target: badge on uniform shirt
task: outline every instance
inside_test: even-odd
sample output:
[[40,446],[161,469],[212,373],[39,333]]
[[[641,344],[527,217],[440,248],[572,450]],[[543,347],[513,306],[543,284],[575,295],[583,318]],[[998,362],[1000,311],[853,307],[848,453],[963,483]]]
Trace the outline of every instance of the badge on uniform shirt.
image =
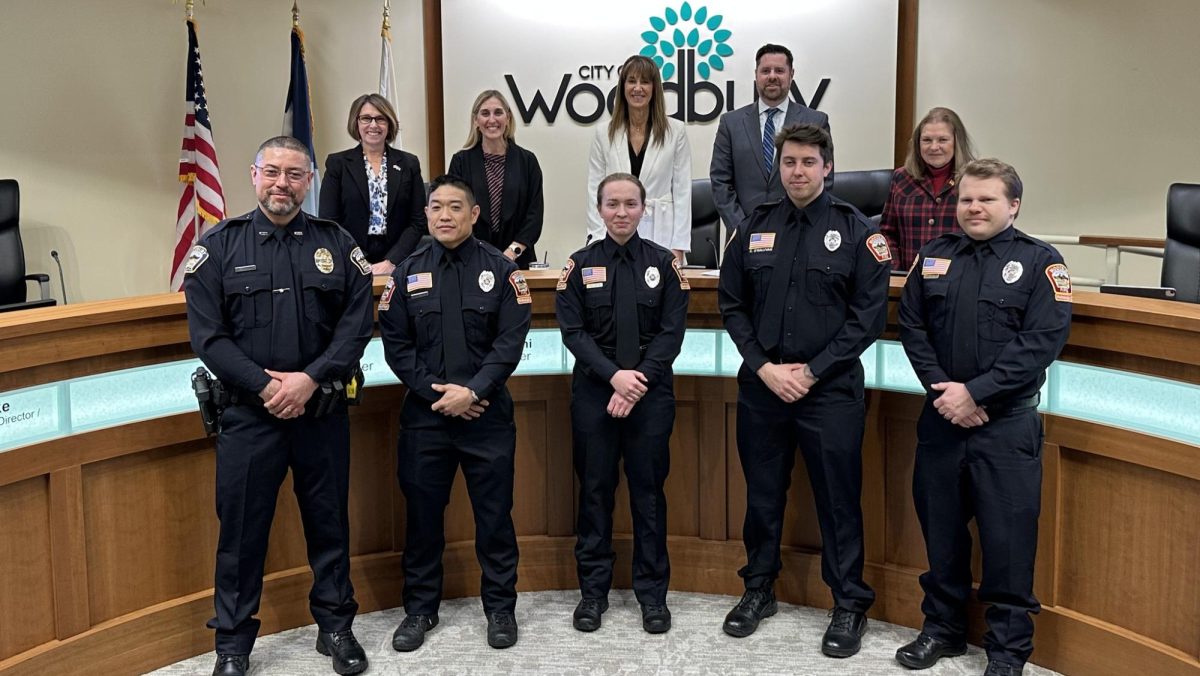
[[319,271],[325,274],[333,273],[334,267],[334,261],[331,253],[328,249],[321,247],[314,252],[314,261],[316,266]]
[[562,291],[566,289],[569,276],[575,266],[575,262],[569,257],[561,272],[556,287],[556,291]]
[[489,292],[494,288],[495,280],[494,273],[490,270],[483,270],[478,277],[478,284],[480,289],[485,293]]
[[679,260],[673,258],[671,265],[679,280],[681,290],[690,290],[690,284],[686,278],[681,268]]
[[1046,268],[1045,273],[1051,283],[1054,295],[1056,301],[1065,302],[1072,302],[1072,291],[1069,273],[1066,265],[1061,263],[1057,263],[1051,265]]
[[592,267],[585,267],[581,269],[582,276],[582,280],[586,288],[590,289],[597,288],[601,288],[607,280],[606,271],[606,267],[600,267],[594,266]]
[[522,273],[518,270],[511,273],[508,278],[509,282],[516,293],[516,302],[519,304],[532,304],[532,297],[528,285]]
[[1023,265],[1017,261],[1009,261],[1004,267],[1002,271],[1002,278],[1005,283],[1012,284],[1019,280],[1023,273]]
[[660,273],[657,267],[651,266],[645,270],[644,277],[646,285],[652,289],[657,288],[661,280]]
[[413,274],[406,276],[406,292],[411,294],[415,291],[425,289],[432,289],[432,274],[429,272],[424,272]]
[[922,278],[937,278],[947,273],[951,263],[950,259],[926,257],[922,265]]
[[839,231],[833,230],[828,230],[824,237],[824,245],[828,251],[833,252],[839,248],[842,242],[842,237]]
[[359,246],[355,246],[350,255],[351,260],[364,276],[371,274],[371,266]]
[[378,308],[379,312],[387,311],[390,307],[390,301],[393,295],[395,287],[395,277],[389,277],[382,293]]
[[776,234],[769,232],[767,233],[752,233],[749,238],[749,243],[748,250],[750,253],[759,252],[768,252],[773,250]]
[[190,251],[184,265],[184,274],[193,274],[209,257],[207,250],[204,246],[198,245],[194,245]]
[[886,237],[883,234],[877,233],[870,236],[866,241],[867,248],[873,256],[877,262],[884,262],[891,261],[892,257]]

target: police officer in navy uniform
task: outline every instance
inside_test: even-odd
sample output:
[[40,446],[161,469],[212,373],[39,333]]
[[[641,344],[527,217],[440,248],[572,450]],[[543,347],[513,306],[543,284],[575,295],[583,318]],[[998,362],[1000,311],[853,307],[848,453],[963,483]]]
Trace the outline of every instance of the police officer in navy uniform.
[[930,569],[922,575],[924,626],[916,640],[898,649],[896,659],[909,669],[929,668],[941,657],[964,654],[967,628],[966,607],[972,584],[970,518],[976,518],[983,563],[978,599],[986,604],[988,676],[1019,675],[1032,651],[1033,624],[1030,615],[1041,609],[1032,591],[1041,493],[1043,429],[1037,407],[1046,371],[1066,343],[1071,317],[1071,282],[1062,257],[1054,248],[1014,228],[1022,197],[1022,184],[1014,168],[996,160],[978,160],[963,167],[956,214],[962,231],[944,235],[923,246],[905,283],[899,315],[901,341],[928,395],[918,425],[913,494],[925,541]]
[[575,469],[580,485],[576,562],[582,598],[572,616],[575,629],[586,632],[598,630],[607,607],[614,556],[611,539],[613,509],[619,462],[624,459],[634,531],[633,587],[642,611],[644,631],[655,634],[669,631],[672,619],[666,601],[670,570],[667,548],[666,500],[663,488],[669,469],[669,442],[675,416],[672,364],[682,345],[690,289],[672,252],[636,234],[644,210],[645,190],[637,177],[617,172],[600,181],[596,204],[607,236],[569,257],[557,286],[556,309],[563,340],[576,359],[572,382],[572,418]]
[[407,525],[403,562],[405,618],[394,633],[392,645],[399,652],[420,648],[426,632],[437,625],[443,582],[444,514],[457,468],[462,465],[476,526],[476,552],[482,570],[481,597],[488,621],[487,640],[494,649],[514,646],[519,635],[515,615],[518,550],[512,518],[515,442],[513,402],[504,384],[520,361],[531,320],[532,294],[518,266],[490,245],[475,238],[471,231],[480,211],[469,185],[458,177],[442,176],[431,182],[426,214],[434,242],[421,246],[395,269],[380,300],[379,319],[387,363],[409,390],[402,407],[397,476],[406,501]]
[[275,137],[261,144],[250,173],[260,208],[217,225],[189,252],[184,281],[191,344],[197,355],[230,391],[234,402],[222,412],[216,446],[216,503],[220,522],[214,596],[216,615],[208,624],[216,630],[217,675],[245,674],[260,622],[257,618],[268,539],[280,485],[291,468],[314,579],[309,606],[318,626],[317,651],[331,656],[337,674],[355,674],[367,669],[367,657],[350,630],[357,607],[349,575],[349,533],[347,513],[349,474],[349,425],[344,400],[329,413],[316,417],[314,392],[320,385],[343,384],[353,375],[372,332],[370,267],[351,237],[334,222],[311,217],[299,209],[311,183],[311,158],[305,145],[290,137]]
[[776,159],[787,198],[759,206],[736,230],[728,246],[719,281],[719,303],[726,328],[744,360],[738,375],[737,445],[746,482],[747,506],[743,534],[748,562],[740,571],[747,591],[725,620],[724,632],[735,637],[749,636],[777,607],[772,586],[782,567],[780,549],[784,510],[798,444],[808,469],[822,538],[822,578],[832,591],[835,606],[821,648],[830,657],[847,657],[857,653],[874,593],[863,579],[864,555],[861,505],[861,448],[865,418],[863,368],[858,358],[885,328],[890,255],[885,238],[853,206],[831,197],[824,189],[824,180],[832,168],[832,144],[828,132],[811,124],[786,126],[776,138]]

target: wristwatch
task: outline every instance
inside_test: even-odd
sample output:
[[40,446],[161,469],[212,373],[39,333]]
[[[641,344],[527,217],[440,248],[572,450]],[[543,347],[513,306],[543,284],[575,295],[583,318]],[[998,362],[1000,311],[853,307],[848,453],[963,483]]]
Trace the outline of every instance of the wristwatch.
[[524,249],[521,245],[517,244],[513,244],[507,248],[517,256],[519,256],[523,253]]
[[469,394],[470,393],[472,400],[473,403],[477,404],[481,401],[480,400],[478,396],[475,392],[474,390],[468,389]]

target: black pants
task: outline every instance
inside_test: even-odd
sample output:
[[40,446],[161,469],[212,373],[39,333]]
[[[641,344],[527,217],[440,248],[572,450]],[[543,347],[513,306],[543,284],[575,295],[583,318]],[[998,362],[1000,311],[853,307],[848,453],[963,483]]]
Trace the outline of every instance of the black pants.
[[217,551],[214,598],[216,615],[207,625],[216,630],[217,653],[250,654],[261,622],[253,617],[259,609],[270,526],[274,516],[279,488],[290,466],[314,579],[309,597],[311,614],[322,632],[349,630],[358,607],[349,575],[349,531],[347,509],[349,478],[349,422],[344,409],[316,420],[307,414],[291,420],[278,420],[260,407],[234,406],[223,411],[216,447],[216,503],[220,527]]
[[967,525],[973,516],[977,521],[982,557],[982,580],[978,593],[979,601],[987,603],[984,645],[990,659],[1023,665],[1033,650],[1033,625],[1030,615],[1041,609],[1032,591],[1042,479],[1041,451],[1043,435],[1040,415],[1032,408],[994,417],[979,428],[965,429],[946,422],[928,402],[918,422],[918,445],[915,460],[913,494],[925,541],[930,570],[919,578],[926,595],[921,606],[926,618],[923,631],[937,639],[957,642],[966,638],[966,606],[972,583],[970,568],[972,541]]
[[482,570],[480,589],[486,613],[515,610],[518,550],[512,518],[515,442],[512,399],[504,389],[490,398],[490,405],[480,418],[470,421],[446,417],[429,409],[430,403],[411,393],[407,396],[402,409],[398,459],[398,481],[406,500],[407,530],[403,564],[405,577],[404,608],[409,615],[436,615],[443,593],[444,515],[455,475],[461,464],[474,516],[476,531],[476,554]]
[[634,539],[632,587],[640,604],[665,605],[670,569],[667,544],[666,502],[663,488],[669,469],[669,441],[675,417],[675,402],[670,371],[636,404],[626,419],[613,418],[605,410],[614,391],[609,384],[587,376],[578,367],[573,376],[571,404],[575,471],[580,483],[579,509],[575,552],[580,589],[584,598],[606,598],[611,587],[614,555],[612,543],[614,496],[619,481],[618,466],[623,458],[629,493]]
[[748,562],[739,572],[749,590],[773,584],[782,567],[780,551],[784,512],[798,444],[809,473],[822,540],[822,578],[831,590],[836,607],[863,613],[872,605],[875,593],[864,581],[863,524],[861,507],[862,441],[865,418],[861,366],[820,383],[805,398],[791,404],[783,402],[744,365],[738,375],[739,389],[737,427],[738,450],[747,485],[747,508],[743,532]]

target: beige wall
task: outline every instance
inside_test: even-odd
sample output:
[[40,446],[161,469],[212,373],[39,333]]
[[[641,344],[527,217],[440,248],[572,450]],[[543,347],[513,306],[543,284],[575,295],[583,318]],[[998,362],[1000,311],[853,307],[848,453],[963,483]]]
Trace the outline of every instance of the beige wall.
[[[1200,182],[1200,138],[1195,121],[1200,105],[1200,79],[1194,75],[1200,48],[1192,33],[1200,21],[1200,4],[1190,0],[1160,0],[1140,4],[1122,0],[1023,0],[974,2],[921,0],[917,96],[918,116],[935,104],[958,109],[982,152],[1013,162],[1027,183],[1027,196],[1019,225],[1030,232],[1164,236],[1165,187],[1172,181]],[[90,300],[165,291],[179,186],[175,178],[181,130],[185,32],[182,7],[163,0],[52,3],[41,0],[0,1],[0,175],[22,180],[24,233],[30,271],[54,272],[47,250],[58,247],[66,262],[69,298]],[[256,143],[279,130],[287,80],[289,1],[215,1],[197,7],[202,52],[229,211],[237,214],[254,206],[245,171]],[[380,0],[304,1],[301,10],[308,41],[319,156],[351,145],[342,128],[348,102],[377,84]],[[400,87],[412,95],[400,104],[405,144],[427,167],[420,2],[393,0],[395,59]],[[1068,247],[1065,252],[1077,275],[1102,276],[1104,263],[1100,254]],[[1128,257],[1122,282],[1154,283],[1158,261]],[[456,147],[460,130],[454,129],[448,147]]]
[[[22,228],[29,271],[52,273],[55,296],[61,298],[50,249],[57,248],[64,259],[69,300],[91,300],[168,291],[170,258],[180,186],[176,178],[184,112],[184,77],[187,40],[183,5],[161,0],[107,0],[103,2],[2,0],[0,14],[0,176],[20,179],[22,192]],[[213,0],[195,5],[201,51],[228,213],[242,213],[254,207],[247,170],[259,142],[280,132],[288,79],[291,0],[252,1]],[[318,159],[354,144],[344,131],[348,105],[355,96],[378,87],[382,0],[301,0],[301,25],[306,34],[307,62],[313,101]],[[397,85],[413,93],[399,104],[404,146],[427,163],[421,14],[418,0],[392,0],[393,48]]]
[[[920,0],[917,98],[918,118],[933,105],[949,106],[959,112],[982,154],[1001,158],[1016,166],[1026,186],[1026,195],[1018,225],[1028,232],[1055,234],[1093,234],[1165,237],[1165,192],[1171,182],[1200,183],[1200,76],[1200,46],[1195,31],[1200,22],[1200,3],[1190,0],[1156,0],[1140,3],[1127,0],[1017,0],[973,2],[958,0]],[[1122,283],[1157,284],[1159,259],[1126,255],[1122,267]],[[1075,275],[1104,276],[1103,253],[1067,246],[1062,249]]]

